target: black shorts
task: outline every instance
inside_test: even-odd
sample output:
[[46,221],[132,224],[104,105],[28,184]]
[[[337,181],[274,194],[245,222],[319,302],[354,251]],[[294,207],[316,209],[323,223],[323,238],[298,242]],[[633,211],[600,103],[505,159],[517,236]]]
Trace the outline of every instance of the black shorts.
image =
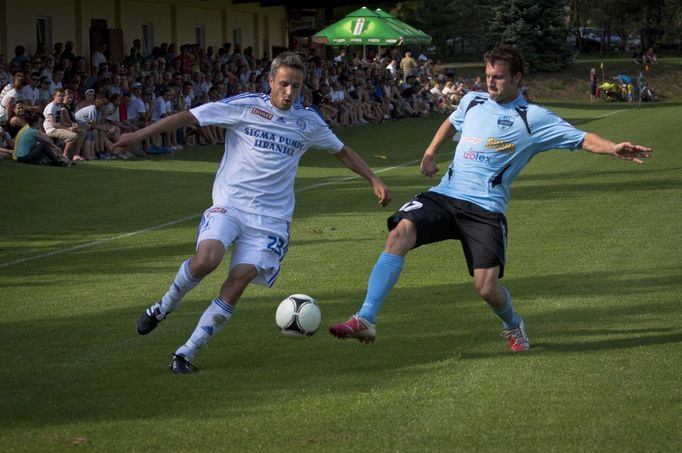
[[417,229],[417,240],[414,248],[427,244],[453,239],[460,241],[465,255],[470,275],[473,276],[473,270],[479,268],[485,269],[500,266],[499,278],[503,277],[506,258],[507,225],[506,218],[503,214],[489,211],[476,204],[442,195],[436,192],[428,191],[419,194],[403,206],[387,220],[389,230],[395,228],[401,219],[405,218],[413,222]]

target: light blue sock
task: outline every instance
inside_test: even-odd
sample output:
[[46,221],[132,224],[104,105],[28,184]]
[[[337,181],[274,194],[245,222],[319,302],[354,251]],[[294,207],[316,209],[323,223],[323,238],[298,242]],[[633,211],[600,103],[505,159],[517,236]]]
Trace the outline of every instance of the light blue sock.
[[390,291],[397,282],[403,267],[404,257],[396,255],[390,254],[384,252],[380,256],[375,265],[369,279],[366,297],[358,315],[372,323],[376,323],[376,317],[385,299]]
[[491,309],[498,317],[502,319],[504,328],[509,329],[517,327],[521,321],[520,317],[514,310],[512,305],[512,301],[510,293],[506,287],[502,286],[502,288],[505,294],[505,302],[503,307],[498,309],[490,305]]

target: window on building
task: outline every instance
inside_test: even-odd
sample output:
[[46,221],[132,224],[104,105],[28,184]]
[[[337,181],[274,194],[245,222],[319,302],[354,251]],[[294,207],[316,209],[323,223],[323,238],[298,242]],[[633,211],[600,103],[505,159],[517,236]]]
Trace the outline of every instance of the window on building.
[[205,26],[201,25],[197,25],[196,27],[195,25],[195,40],[196,44],[198,44],[200,48],[206,48],[205,35]]
[[241,28],[236,28],[234,29],[233,30],[233,35],[232,40],[233,44],[237,44],[237,45],[241,46],[242,42],[241,35]]
[[51,53],[53,45],[52,38],[52,18],[48,16],[37,16],[36,19],[36,42],[37,48],[41,48],[47,53]]
[[154,40],[153,23],[142,23],[142,52],[145,57],[149,55],[154,46]]

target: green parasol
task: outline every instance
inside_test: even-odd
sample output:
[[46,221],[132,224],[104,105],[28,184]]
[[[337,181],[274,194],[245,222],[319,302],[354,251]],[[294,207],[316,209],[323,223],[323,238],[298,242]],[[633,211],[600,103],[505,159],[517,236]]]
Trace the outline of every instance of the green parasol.
[[412,37],[414,43],[421,44],[429,44],[433,38],[421,30],[414,27],[398,19],[389,13],[386,12],[379,8],[378,8],[373,12],[395,27],[404,30],[408,35]]
[[373,45],[377,46],[388,45],[417,44],[425,44],[431,41],[431,37],[416,29],[410,30],[407,25],[399,21],[389,14],[380,11],[393,19],[395,23],[363,6],[335,23],[317,33],[313,37],[313,42],[322,44],[335,45]]

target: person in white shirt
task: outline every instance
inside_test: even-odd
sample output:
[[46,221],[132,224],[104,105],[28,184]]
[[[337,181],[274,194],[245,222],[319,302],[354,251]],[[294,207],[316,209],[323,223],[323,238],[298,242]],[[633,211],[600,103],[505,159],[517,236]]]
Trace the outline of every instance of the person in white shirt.
[[[86,106],[76,111],[74,115],[75,120],[85,132],[85,141],[83,149],[83,153],[86,159],[91,160],[98,157],[101,159],[109,159],[118,156],[124,158],[128,158],[128,152],[120,150],[113,151],[113,144],[112,140],[117,141],[120,135],[120,131],[117,127],[102,122],[103,115],[109,102],[106,98],[101,97],[95,99],[94,104]],[[112,155],[112,150],[115,155]]]
[[397,60],[393,59],[386,67],[385,69],[389,72],[394,80],[398,78],[400,74]]
[[21,71],[16,71],[13,77],[12,83],[4,87],[0,96],[0,126],[7,124],[13,116],[15,103],[21,100],[21,90],[23,86],[24,78],[24,73]]
[[107,49],[107,45],[105,42],[101,42],[98,46],[96,51],[92,54],[91,63],[91,67],[95,69],[95,74],[100,70],[100,65],[107,62],[107,58],[105,54]]
[[159,301],[147,308],[138,320],[137,329],[142,336],[148,334],[171,312],[177,307],[184,295],[220,265],[228,247],[233,246],[229,273],[218,294],[203,314],[188,341],[179,347],[173,355],[171,371],[176,374],[188,374],[197,371],[192,362],[198,349],[206,345],[227,323],[244,290],[252,282],[270,287],[276,282],[281,262],[288,250],[290,223],[294,208],[294,180],[301,156],[310,148],[325,150],[339,159],[341,163],[370,182],[374,193],[383,207],[391,201],[390,190],[355,152],[338,139],[315,110],[296,104],[305,78],[305,66],[299,55],[285,51],[273,60],[270,76],[271,94],[245,93],[171,115],[143,129],[122,136],[115,146],[126,148],[143,139],[161,132],[191,125],[219,125],[226,128],[225,152],[213,185],[213,205],[204,212],[199,228],[195,255],[183,263],[168,290]]
[[[166,87],[161,96],[158,96],[154,101],[152,116],[152,122],[155,123],[173,113],[171,102],[172,97],[174,93],[172,88]],[[177,130],[173,130],[171,131],[166,131],[156,136],[152,137],[152,144],[157,147],[168,147],[172,152],[181,148],[178,144],[177,139]]]
[[148,110],[145,101],[141,98],[143,87],[141,83],[135,82],[132,88],[132,95],[130,103],[127,107],[127,112],[128,120],[139,127],[144,127],[149,124],[145,118]]
[[63,150],[63,156],[69,160],[84,160],[78,153],[81,148],[85,135],[77,125],[70,126],[66,126],[61,123],[61,110],[64,100],[64,89],[58,88],[54,91],[53,100],[46,106],[43,113],[45,118],[43,125],[46,135],[65,142],[65,146]]

